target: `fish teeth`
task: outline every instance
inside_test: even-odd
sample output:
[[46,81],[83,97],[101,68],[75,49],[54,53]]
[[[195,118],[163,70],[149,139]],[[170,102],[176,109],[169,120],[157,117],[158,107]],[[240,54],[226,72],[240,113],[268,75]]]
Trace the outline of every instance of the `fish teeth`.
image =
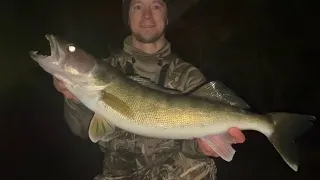
[[38,53],[38,51],[32,51],[30,52],[34,55],[37,55]]
[[49,56],[45,55],[38,54],[38,51],[31,51],[30,53],[34,56],[39,56],[45,58]]

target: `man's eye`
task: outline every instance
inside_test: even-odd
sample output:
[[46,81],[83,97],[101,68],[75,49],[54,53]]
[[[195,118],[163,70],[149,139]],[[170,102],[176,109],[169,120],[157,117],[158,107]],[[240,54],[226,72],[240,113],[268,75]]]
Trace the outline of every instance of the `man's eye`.
[[141,6],[134,6],[135,11],[136,10],[140,10],[141,8]]
[[158,5],[154,5],[156,6],[153,6],[153,9],[158,10],[162,8]]

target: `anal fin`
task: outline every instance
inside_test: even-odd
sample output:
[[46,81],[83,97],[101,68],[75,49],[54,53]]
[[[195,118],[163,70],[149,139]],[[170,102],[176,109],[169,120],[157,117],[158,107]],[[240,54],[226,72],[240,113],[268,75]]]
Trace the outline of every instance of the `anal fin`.
[[201,140],[207,143],[220,157],[226,161],[230,162],[232,160],[235,153],[236,152],[232,146],[232,144],[235,144],[236,142],[234,138],[227,132],[224,132],[226,133],[222,133],[213,135],[206,136],[201,138]]

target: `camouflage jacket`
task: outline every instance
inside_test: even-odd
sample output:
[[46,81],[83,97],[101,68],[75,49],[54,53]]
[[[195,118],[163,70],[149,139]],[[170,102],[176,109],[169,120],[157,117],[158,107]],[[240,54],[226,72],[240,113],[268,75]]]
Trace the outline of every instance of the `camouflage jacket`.
[[[104,166],[102,174],[95,177],[95,180],[110,179],[165,180],[178,180],[215,179],[216,169],[213,159],[204,155],[198,150],[196,140],[174,140],[147,138],[124,131],[120,129],[116,129],[114,133],[108,137],[108,140],[104,142],[98,142],[105,153]],[[206,81],[204,75],[195,67],[189,63],[185,62],[171,52],[169,42],[160,50],[156,53],[151,55],[146,54],[131,46],[130,36],[124,40],[124,47],[122,52],[111,56],[104,60],[113,66],[118,68],[126,74],[131,75],[136,74],[148,78],[152,81],[162,86],[171,88],[186,92],[195,88]],[[65,102],[65,118],[73,133],[83,138],[88,138],[88,128],[90,121],[94,114],[83,105],[66,99]]]

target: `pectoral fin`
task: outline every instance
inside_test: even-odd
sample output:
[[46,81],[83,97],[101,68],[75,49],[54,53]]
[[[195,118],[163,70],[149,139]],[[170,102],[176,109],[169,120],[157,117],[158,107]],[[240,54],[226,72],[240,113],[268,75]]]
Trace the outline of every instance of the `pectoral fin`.
[[127,103],[123,101],[119,98],[111,94],[104,92],[103,93],[102,91],[100,100],[103,105],[104,103],[105,108],[109,108],[108,107],[112,109],[116,112],[120,114],[122,116],[124,116],[128,118],[133,118],[133,114],[134,114],[132,110],[128,105]]
[[191,92],[190,96],[198,97],[200,98],[204,98],[213,101],[217,101],[241,108],[242,109],[249,109],[250,107],[246,102],[239,97],[222,83],[218,81],[212,81],[208,83],[207,83],[195,90],[196,91]]
[[207,137],[202,137],[201,140],[207,143],[220,157],[226,161],[230,162],[232,160],[235,153],[236,152],[231,145],[235,143],[236,143],[235,139],[227,132],[219,134],[218,134],[206,136]]
[[103,117],[96,114],[95,114],[92,119],[89,126],[89,137],[91,141],[95,143],[99,141],[100,140],[104,139],[104,137],[114,132],[115,128],[112,124],[111,124]]

